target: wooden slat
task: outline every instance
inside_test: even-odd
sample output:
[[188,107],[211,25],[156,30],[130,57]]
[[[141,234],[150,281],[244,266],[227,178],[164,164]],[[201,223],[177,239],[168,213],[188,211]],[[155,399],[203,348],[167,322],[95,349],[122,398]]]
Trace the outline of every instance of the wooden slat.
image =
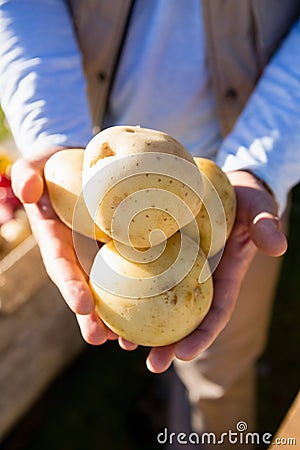
[[36,292],[48,279],[48,277],[44,268],[38,247],[32,235],[28,237],[0,261],[0,314],[10,314],[14,312]]
[[1,303],[0,312],[0,441],[22,416],[47,387],[54,378],[64,368],[86,347],[81,335],[74,314],[69,310],[57,289],[48,277],[44,268],[40,253],[34,238],[30,236],[0,261],[0,299]]
[[273,444],[268,447],[269,450],[274,449],[275,444],[284,446],[285,449],[300,449],[300,390],[289,410],[286,415],[273,440]]
[[33,296],[13,313],[0,317],[0,442],[7,433],[28,410],[57,375],[64,368],[86,347],[82,338],[74,315],[67,307],[54,285],[49,281]]

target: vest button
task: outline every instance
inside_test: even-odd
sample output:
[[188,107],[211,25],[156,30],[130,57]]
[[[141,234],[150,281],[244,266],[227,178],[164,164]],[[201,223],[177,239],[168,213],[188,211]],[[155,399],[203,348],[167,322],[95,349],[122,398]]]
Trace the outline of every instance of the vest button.
[[238,95],[237,90],[233,88],[228,88],[225,93],[225,98],[228,100],[232,101],[237,99]]
[[98,73],[98,78],[100,82],[104,82],[105,81],[107,76],[105,72],[101,71]]

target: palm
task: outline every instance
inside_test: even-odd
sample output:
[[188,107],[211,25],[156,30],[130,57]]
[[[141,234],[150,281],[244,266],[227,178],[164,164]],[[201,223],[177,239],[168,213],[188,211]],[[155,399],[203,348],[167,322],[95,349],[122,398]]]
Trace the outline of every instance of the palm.
[[214,274],[214,297],[211,309],[203,322],[192,334],[176,344],[152,349],[149,355],[147,363],[150,370],[156,372],[161,372],[167,369],[175,357],[184,360],[191,360],[208,348],[229,321],[238,297],[240,286],[252,260],[258,248],[271,256],[278,256],[286,251],[286,239],[278,229],[274,215],[275,203],[272,197],[257,181],[251,174],[236,172],[229,176],[236,190],[238,209],[235,226],[227,243],[221,260]]
[[[258,248],[268,255],[279,256],[285,252],[287,245],[285,237],[278,229],[279,222],[275,217],[276,206],[273,198],[254,176],[246,172],[233,172],[228,176],[235,187],[238,202],[236,224],[226,245],[225,250],[214,276],[214,299],[208,315],[199,327],[187,337],[175,344],[154,348],[150,351],[147,361],[148,369],[157,373],[165,371],[176,357],[183,360],[192,360],[212,343],[225,326],[230,318],[238,296],[240,285]],[[95,312],[94,301],[87,282],[88,277],[79,264],[75,251],[72,231],[62,223],[54,213],[47,193],[42,194],[44,187],[42,175],[43,161],[33,164],[21,159],[15,166],[13,172],[14,191],[25,204],[33,232],[37,240],[48,273],[61,292],[66,302],[76,314],[84,339],[91,344],[98,345],[109,339],[117,339],[116,335],[106,327]],[[137,348],[135,344],[119,338],[120,345],[127,350]],[[22,175],[27,172],[27,179],[22,182]]]

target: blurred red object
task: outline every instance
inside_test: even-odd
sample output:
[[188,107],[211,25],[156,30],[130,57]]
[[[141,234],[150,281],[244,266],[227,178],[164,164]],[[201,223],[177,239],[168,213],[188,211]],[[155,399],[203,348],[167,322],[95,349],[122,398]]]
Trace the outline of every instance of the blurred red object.
[[6,222],[14,217],[14,213],[16,209],[21,208],[22,204],[19,200],[14,194],[12,190],[10,177],[6,174],[2,173],[0,175],[0,226]]

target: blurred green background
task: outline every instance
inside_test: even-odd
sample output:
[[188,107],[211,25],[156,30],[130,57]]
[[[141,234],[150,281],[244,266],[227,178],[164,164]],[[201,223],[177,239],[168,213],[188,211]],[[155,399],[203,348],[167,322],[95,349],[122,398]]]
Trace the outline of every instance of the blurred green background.
[[7,137],[9,135],[9,131],[6,125],[5,118],[4,114],[1,108],[0,109],[0,141]]
[[[102,449],[121,450],[154,450],[163,446],[156,444],[156,434],[166,425],[165,418],[167,375],[158,376],[147,372],[145,361],[148,350],[144,348],[131,352],[122,351],[114,341],[99,347],[93,347],[86,344],[85,350],[49,387],[47,391],[10,433],[0,446],[1,450],[66,450],[97,450]],[[300,387],[300,364],[299,360],[300,338],[299,328],[300,304],[300,186],[293,190],[293,203],[289,239],[289,248],[285,258],[276,297],[268,347],[257,365],[257,372],[259,381],[257,397],[258,401],[259,431],[274,434]],[[0,113],[0,138],[6,133],[3,115]],[[153,423],[149,423],[149,415],[153,416]]]

